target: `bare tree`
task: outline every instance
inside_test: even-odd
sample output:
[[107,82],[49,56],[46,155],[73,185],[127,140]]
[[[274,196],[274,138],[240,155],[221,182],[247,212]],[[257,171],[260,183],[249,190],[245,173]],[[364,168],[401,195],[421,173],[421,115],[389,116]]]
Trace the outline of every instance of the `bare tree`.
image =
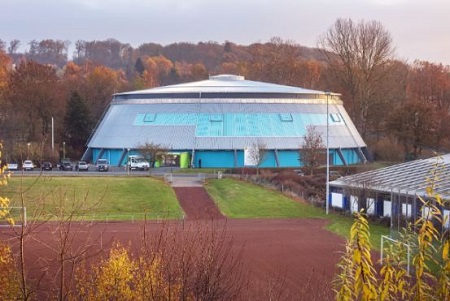
[[253,142],[252,146],[248,149],[248,156],[250,160],[252,165],[256,166],[257,170],[257,175],[259,175],[259,168],[266,156],[267,152],[267,148],[266,144],[262,141],[260,140],[256,140],[258,141]]
[[[41,238],[37,241],[46,247],[50,254],[54,254],[53,264],[57,266],[57,270],[54,275],[50,275],[54,280],[55,284],[51,283],[56,291],[56,296],[57,300],[67,300],[75,280],[75,272],[79,264],[92,257],[96,257],[102,252],[102,248],[99,242],[102,238],[102,231],[98,234],[93,235],[92,226],[92,222],[85,219],[85,215],[90,213],[101,203],[102,199],[97,200],[94,204],[86,206],[89,194],[88,192],[79,199],[72,195],[73,201],[69,203],[67,200],[71,198],[72,193],[64,190],[56,190],[51,192],[52,193],[55,211],[50,213],[56,221],[49,226],[51,239],[48,243]],[[48,266],[52,266],[52,261],[50,261]]]
[[319,40],[319,46],[329,66],[329,70],[340,83],[349,98],[347,106],[351,116],[363,137],[365,136],[367,128],[367,120],[375,92],[383,82],[383,77],[389,72],[389,63],[393,57],[394,51],[390,34],[378,21],[362,21],[355,23],[350,19],[338,19],[334,24]]
[[13,39],[15,40],[10,41],[10,45],[7,49],[10,56],[16,53],[20,45],[20,41],[16,39]]
[[321,133],[318,132],[315,126],[307,126],[307,132],[300,149],[299,150],[300,159],[303,164],[309,171],[311,175],[313,175],[314,169],[323,164],[326,163],[326,157],[325,146],[322,137]]
[[146,142],[143,144],[138,144],[137,149],[142,156],[144,156],[145,159],[149,160],[151,168],[152,167],[154,167],[156,161],[160,160],[168,151],[168,148],[164,146],[161,144],[150,142]]

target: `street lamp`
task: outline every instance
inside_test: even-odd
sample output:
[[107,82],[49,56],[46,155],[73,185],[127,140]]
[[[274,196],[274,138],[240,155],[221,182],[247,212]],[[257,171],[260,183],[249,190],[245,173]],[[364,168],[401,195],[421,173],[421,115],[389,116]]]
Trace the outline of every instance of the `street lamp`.
[[325,92],[327,100],[326,107],[326,119],[327,123],[326,130],[326,177],[326,213],[328,216],[329,212],[329,172],[330,174],[329,167],[329,100],[330,92]]
[[129,155],[130,149],[131,148],[127,148],[127,161],[126,165],[127,169],[127,173],[129,176],[130,172],[130,167],[131,167],[129,163],[130,161]]
[[67,143],[63,142],[63,159],[65,159],[65,144]]

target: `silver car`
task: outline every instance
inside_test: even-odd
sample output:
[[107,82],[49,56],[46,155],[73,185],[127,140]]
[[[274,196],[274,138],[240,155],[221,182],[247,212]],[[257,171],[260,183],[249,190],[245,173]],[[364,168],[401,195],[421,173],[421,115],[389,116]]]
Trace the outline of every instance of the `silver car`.
[[31,170],[35,169],[34,168],[34,165],[32,161],[30,160],[27,160],[23,161],[22,167],[24,171]]
[[89,169],[89,164],[87,162],[83,161],[79,161],[76,166],[76,169],[79,171],[88,171]]

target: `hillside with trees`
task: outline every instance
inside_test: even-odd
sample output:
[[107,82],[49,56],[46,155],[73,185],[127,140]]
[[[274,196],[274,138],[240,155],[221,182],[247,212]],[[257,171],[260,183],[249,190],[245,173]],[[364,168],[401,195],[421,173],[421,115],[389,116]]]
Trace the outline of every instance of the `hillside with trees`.
[[[450,67],[425,61],[404,62],[395,57],[395,44],[388,31],[381,23],[374,21],[355,22],[348,19],[338,19],[328,31],[319,36],[318,48],[310,48],[276,37],[266,42],[241,45],[228,41],[221,43],[211,41],[194,44],[185,42],[164,45],[148,42],[134,48],[128,44],[112,39],[101,41],[75,41],[73,54],[69,54],[70,41],[52,40],[30,41],[26,50],[22,53],[18,51],[23,42],[18,40],[0,42],[0,136],[3,141],[7,161],[30,157],[37,161],[47,158],[57,161],[64,141],[68,156],[78,158],[82,155],[87,139],[107,107],[114,93],[207,79],[210,74],[239,74],[250,80],[269,82],[306,88],[341,93],[345,107],[369,147],[374,159],[397,161],[418,158],[433,152],[448,152],[450,148]],[[55,151],[50,150],[52,116],[54,121]],[[84,127],[82,131],[75,129],[74,120]]]

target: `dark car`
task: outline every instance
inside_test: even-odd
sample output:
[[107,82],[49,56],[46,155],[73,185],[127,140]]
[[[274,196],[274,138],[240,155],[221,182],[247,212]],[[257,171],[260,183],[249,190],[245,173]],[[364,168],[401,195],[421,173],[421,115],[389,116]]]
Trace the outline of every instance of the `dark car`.
[[63,161],[65,162],[61,162],[60,166],[60,170],[67,171],[72,171],[73,169],[73,167],[71,163],[67,161]]
[[48,161],[44,162],[43,162],[41,166],[42,170],[51,171],[53,167],[51,162],[46,162]]

